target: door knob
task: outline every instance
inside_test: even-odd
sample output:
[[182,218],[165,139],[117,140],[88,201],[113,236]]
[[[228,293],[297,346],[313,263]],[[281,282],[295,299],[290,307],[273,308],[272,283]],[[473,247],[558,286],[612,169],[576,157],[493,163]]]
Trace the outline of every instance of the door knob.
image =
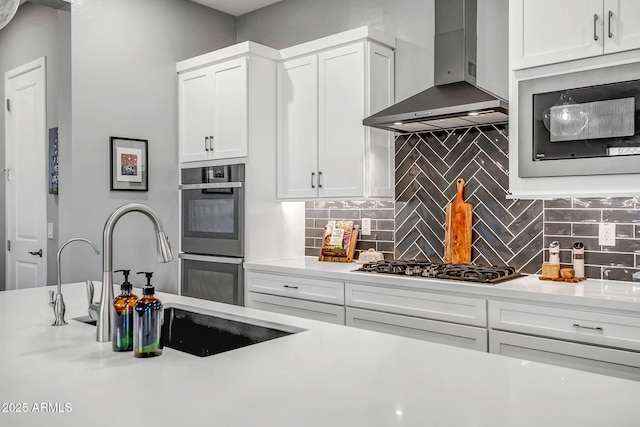
[[41,257],[43,256],[43,252],[41,248],[40,250],[36,252],[37,251],[29,251],[28,253],[35,256],[37,255],[37,256]]

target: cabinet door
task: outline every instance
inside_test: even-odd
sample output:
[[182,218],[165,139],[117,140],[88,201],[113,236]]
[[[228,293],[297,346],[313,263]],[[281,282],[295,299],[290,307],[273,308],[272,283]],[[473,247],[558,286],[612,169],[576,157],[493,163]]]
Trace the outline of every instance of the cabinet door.
[[312,55],[307,57],[299,58],[279,63],[277,70],[277,86],[278,132],[277,151],[278,155],[277,172],[278,187],[277,192],[277,197],[283,199],[293,199],[312,198],[317,196],[318,174],[317,170],[318,158],[317,146],[318,112],[317,55]]
[[483,327],[487,326],[486,305],[485,299],[449,295],[413,290],[402,289],[395,287],[380,287],[351,283],[345,283],[345,302],[349,306],[378,311],[442,321]]
[[605,33],[604,34],[605,39],[604,48],[604,53],[611,53],[640,48],[640,3],[636,0],[604,0]]
[[345,324],[345,310],[344,306],[340,306],[277,296],[248,292],[247,295],[247,307],[283,314],[343,325]]
[[246,277],[247,289],[252,292],[263,293],[327,303],[344,305],[344,283],[340,282],[321,280],[304,277],[289,276],[269,274],[253,272],[247,272]]
[[490,330],[489,335],[489,352],[502,355],[565,367],[636,380],[640,380],[640,353],[626,351],[609,348],[591,346],[570,342]]
[[[395,156],[394,133],[373,127],[365,127],[367,158],[365,192],[365,196],[393,198],[395,191],[395,183],[394,162]],[[394,52],[390,49],[370,42],[367,48],[368,86],[368,92],[366,96],[368,103],[365,117],[378,112],[392,105],[394,101]]]
[[501,301],[489,301],[489,324],[492,329],[498,329],[571,341],[576,341],[603,346],[623,348],[635,351],[640,351],[640,318],[636,314],[595,312],[578,307],[550,307],[542,305],[524,304]]
[[319,197],[364,197],[365,149],[365,140],[366,130],[361,121],[366,116],[365,101],[364,42],[353,45],[330,50],[318,55],[319,82],[318,131],[318,149]]
[[512,69],[517,69],[538,66],[594,56],[603,54],[604,32],[603,0],[518,0],[510,3],[510,23],[512,36],[511,63]]
[[179,162],[185,162],[203,160],[208,159],[208,145],[211,132],[211,118],[212,100],[211,96],[212,84],[208,70],[206,68],[178,75],[179,77]]
[[212,124],[213,131],[211,137],[210,147],[211,159],[220,159],[246,156],[248,144],[248,96],[247,89],[248,85],[247,64],[247,58],[243,57],[216,65],[211,68],[211,77],[213,81]]
[[486,352],[488,343],[487,332],[485,328],[467,326],[412,317],[346,307],[346,325],[370,330],[413,338]]

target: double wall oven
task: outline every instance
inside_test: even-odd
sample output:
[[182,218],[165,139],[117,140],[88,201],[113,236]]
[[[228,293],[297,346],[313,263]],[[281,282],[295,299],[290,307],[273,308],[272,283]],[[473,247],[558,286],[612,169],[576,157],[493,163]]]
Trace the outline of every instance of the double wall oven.
[[181,193],[181,295],[238,305],[244,305],[243,270],[244,243],[244,164],[182,168],[180,189]]

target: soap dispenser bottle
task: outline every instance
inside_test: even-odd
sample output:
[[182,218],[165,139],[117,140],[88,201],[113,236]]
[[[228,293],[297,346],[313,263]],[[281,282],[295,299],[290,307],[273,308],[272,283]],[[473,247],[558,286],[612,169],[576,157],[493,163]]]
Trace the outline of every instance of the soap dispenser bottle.
[[135,303],[134,310],[134,327],[133,348],[135,357],[150,357],[162,355],[162,349],[160,345],[161,328],[163,319],[163,307],[161,301],[154,297],[155,289],[151,284],[152,272],[139,272],[136,274],[144,274],[147,280],[147,284],[143,287],[143,296]]
[[122,272],[124,276],[124,281],[121,285],[121,294],[114,299],[114,311],[112,335],[112,346],[113,350],[118,352],[125,351],[131,351],[133,348],[133,320],[134,306],[139,298],[131,292],[133,287],[128,278],[131,270],[116,270],[113,272]]

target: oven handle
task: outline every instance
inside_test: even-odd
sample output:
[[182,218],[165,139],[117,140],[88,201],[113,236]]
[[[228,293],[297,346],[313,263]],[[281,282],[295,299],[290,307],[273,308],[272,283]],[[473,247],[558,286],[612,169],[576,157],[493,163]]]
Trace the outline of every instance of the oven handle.
[[190,184],[180,184],[179,187],[180,190],[189,190],[210,189],[214,189],[237,188],[243,188],[243,182],[224,182],[222,183],[212,183]]
[[198,255],[194,254],[180,253],[178,258],[189,260],[199,261],[214,262],[230,264],[242,264],[244,259],[243,258],[221,257],[210,256]]

